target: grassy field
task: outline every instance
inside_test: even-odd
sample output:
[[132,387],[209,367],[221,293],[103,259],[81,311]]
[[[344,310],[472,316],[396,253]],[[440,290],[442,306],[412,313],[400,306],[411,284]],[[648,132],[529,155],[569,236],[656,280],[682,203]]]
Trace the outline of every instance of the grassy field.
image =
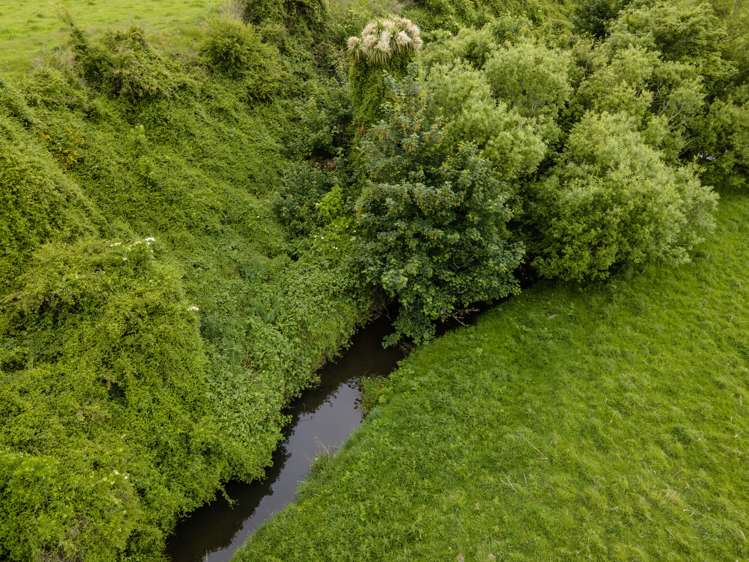
[[177,51],[184,47],[190,25],[200,21],[227,3],[223,0],[38,0],[23,2],[11,0],[0,0],[0,73],[18,74],[30,68],[35,61],[50,53],[64,43],[66,37],[61,17],[66,9],[80,27],[93,32],[136,25],[142,27],[147,31],[150,40]]
[[266,525],[238,556],[243,561],[380,560],[746,560],[749,556],[749,335],[749,197],[725,194],[720,205],[719,230],[691,265],[668,271],[655,267],[596,288],[538,287],[484,315],[476,326],[456,331],[415,352],[395,374],[370,417],[337,458],[321,461],[314,477],[302,487],[299,501]]

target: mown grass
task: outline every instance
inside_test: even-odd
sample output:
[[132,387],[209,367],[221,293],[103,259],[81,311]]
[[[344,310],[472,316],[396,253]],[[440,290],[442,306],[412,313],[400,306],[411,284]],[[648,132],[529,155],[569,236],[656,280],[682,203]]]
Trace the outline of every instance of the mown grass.
[[482,316],[476,326],[456,331],[415,352],[395,373],[367,422],[333,462],[326,463],[301,489],[300,500],[269,522],[239,554],[238,560],[359,560],[741,560],[749,558],[749,278],[749,197],[725,193],[719,210],[719,229],[692,264],[675,270],[656,267],[595,287],[539,286]]
[[136,25],[145,29],[151,40],[176,51],[185,49],[192,35],[189,30],[191,25],[205,19],[207,15],[216,12],[228,3],[222,0],[39,0],[20,2],[13,0],[0,0],[0,73],[20,74],[31,67],[35,62],[65,43],[66,31],[61,16],[67,10],[80,27],[92,32],[97,32]]

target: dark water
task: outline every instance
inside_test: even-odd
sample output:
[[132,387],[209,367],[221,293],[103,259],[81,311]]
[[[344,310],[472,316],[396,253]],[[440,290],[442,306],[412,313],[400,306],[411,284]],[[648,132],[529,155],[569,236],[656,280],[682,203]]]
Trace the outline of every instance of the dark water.
[[338,361],[323,368],[320,373],[321,385],[306,392],[292,406],[290,412],[293,418],[285,440],[274,453],[273,465],[267,472],[265,479],[251,484],[231,483],[226,486],[227,493],[234,502],[233,507],[222,497],[196,511],[178,525],[168,544],[167,553],[173,562],[227,561],[260,524],[294,500],[298,483],[305,479],[315,458],[322,453],[336,450],[362,421],[360,381],[362,377],[387,375],[404,355],[400,349],[382,349],[382,338],[391,331],[389,323],[381,318],[356,334],[351,346]]

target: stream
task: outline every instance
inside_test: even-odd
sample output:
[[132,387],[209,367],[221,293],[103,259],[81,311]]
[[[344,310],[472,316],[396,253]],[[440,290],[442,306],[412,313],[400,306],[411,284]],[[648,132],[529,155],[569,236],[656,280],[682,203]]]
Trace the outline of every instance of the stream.
[[178,524],[167,545],[167,556],[174,562],[223,562],[231,560],[236,551],[263,522],[295,500],[297,485],[307,477],[314,459],[322,453],[334,451],[341,446],[353,430],[361,424],[363,418],[360,381],[364,377],[385,376],[394,370],[403,353],[399,348],[382,349],[382,339],[392,330],[388,320],[383,317],[362,329],[354,337],[351,345],[337,361],[320,369],[320,385],[310,389],[292,404],[288,412],[292,417],[285,439],[274,452],[273,464],[266,472],[265,478],[251,483],[231,482],[224,487],[234,506],[221,497],[193,512]]

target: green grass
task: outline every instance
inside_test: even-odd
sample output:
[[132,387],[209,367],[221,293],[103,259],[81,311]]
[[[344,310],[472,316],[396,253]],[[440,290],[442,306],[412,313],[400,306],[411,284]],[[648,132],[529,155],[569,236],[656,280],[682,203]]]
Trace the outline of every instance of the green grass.
[[655,267],[604,285],[585,288],[539,286],[483,315],[476,326],[455,331],[415,352],[394,375],[369,418],[334,461],[325,463],[301,490],[299,500],[263,527],[237,558],[244,561],[381,560],[746,560],[749,556],[749,273],[749,197],[726,193],[719,210],[719,230],[691,264],[675,270]]
[[68,11],[80,27],[93,33],[107,30],[127,28],[134,25],[144,28],[152,41],[175,51],[183,50],[192,36],[190,29],[191,25],[203,20],[211,13],[219,10],[226,2],[222,0],[41,0],[19,2],[15,0],[0,0],[0,74],[18,74],[29,69],[33,64],[65,43],[66,35],[61,16],[64,10]]

